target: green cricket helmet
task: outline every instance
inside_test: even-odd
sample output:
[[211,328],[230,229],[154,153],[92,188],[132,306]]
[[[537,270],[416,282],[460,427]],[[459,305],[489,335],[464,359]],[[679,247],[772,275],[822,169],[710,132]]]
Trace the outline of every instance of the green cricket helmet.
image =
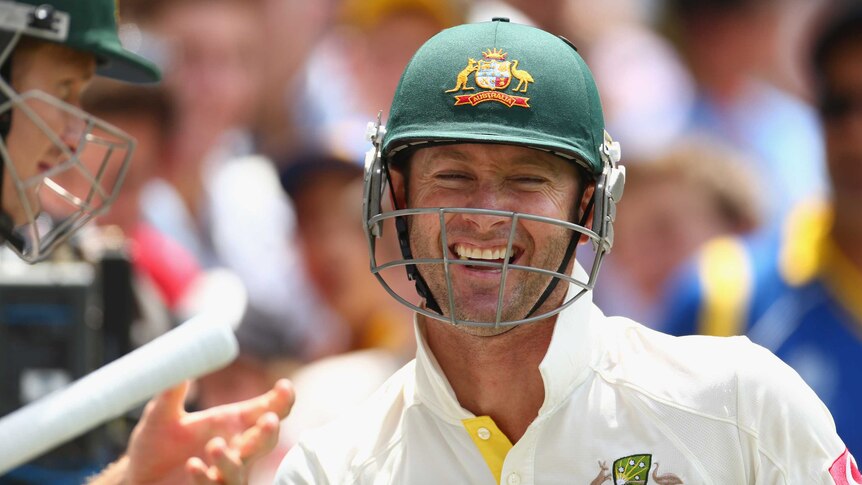
[[[398,301],[429,317],[457,324],[498,327],[538,321],[556,314],[593,287],[604,255],[612,249],[615,206],[622,194],[626,172],[619,164],[620,148],[605,131],[601,105],[595,81],[587,65],[569,41],[533,27],[511,23],[503,18],[491,22],[463,25],[442,31],[423,45],[408,64],[397,88],[386,127],[379,122],[369,125],[368,135],[373,145],[366,158],[366,183],[364,207],[365,226],[371,254],[371,269],[381,283]],[[485,143],[518,145],[547,152],[573,163],[595,183],[592,226],[585,227],[588,213],[579,221],[552,220],[528,214],[473,208],[398,208],[383,211],[384,194],[390,168],[406,161],[414,150],[434,144]],[[459,213],[511,218],[513,228],[521,221],[530,220],[552,224],[569,230],[568,250],[556,268],[541,268],[510,264],[513,229],[506,254],[497,261],[453,259],[446,248],[445,215]],[[452,264],[501,268],[498,308],[494,320],[478,321],[459,317],[457,296],[451,291],[432,291],[424,280],[421,268],[426,265],[442,265],[447,281]],[[544,275],[547,287],[528,314],[503,319],[505,282],[508,272],[523,271]],[[409,218],[425,215],[439,216],[443,249],[441,258],[413,258],[408,233]],[[395,225],[403,258],[380,262],[377,240],[383,236],[383,222],[392,219]],[[577,244],[583,235],[591,240],[595,254],[588,274],[565,275]],[[387,269],[404,266],[424,303],[420,304],[394,290],[391,279],[383,276]],[[561,280],[569,284],[569,292],[559,307],[538,311]]]
[[[96,74],[122,81],[138,83],[158,82],[160,75],[158,69],[149,61],[123,48],[118,36],[117,0],[0,0],[0,139],[0,153],[3,159],[3,168],[0,172],[0,195],[6,192],[0,212],[0,239],[26,261],[33,262],[43,259],[57,246],[95,216],[105,212],[115,200],[129,163],[134,145],[133,139],[120,130],[86,113],[79,108],[40,90],[19,92],[11,85],[15,68],[12,56],[22,39],[27,38],[58,44],[93,55],[96,62]],[[27,125],[41,133],[36,141],[51,147],[42,161],[14,155],[15,149],[10,147],[10,133],[13,125]],[[48,120],[65,120],[62,124]]]

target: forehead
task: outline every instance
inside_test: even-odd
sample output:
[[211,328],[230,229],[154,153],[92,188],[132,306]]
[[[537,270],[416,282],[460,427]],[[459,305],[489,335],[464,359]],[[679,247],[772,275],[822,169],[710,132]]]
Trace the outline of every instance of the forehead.
[[544,151],[523,146],[502,144],[453,144],[433,146],[419,149],[409,158],[414,168],[430,168],[438,164],[448,162],[456,163],[461,162],[478,169],[487,168],[505,168],[528,167],[547,170],[556,174],[568,172],[575,172],[574,163]]

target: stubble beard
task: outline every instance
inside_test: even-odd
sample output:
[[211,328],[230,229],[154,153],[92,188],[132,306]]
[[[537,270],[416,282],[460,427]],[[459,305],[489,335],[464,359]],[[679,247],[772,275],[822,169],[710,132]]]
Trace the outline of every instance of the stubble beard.
[[[561,282],[538,310],[529,314],[554,277],[530,271],[507,268],[506,285],[502,301],[501,322],[514,321],[548,312],[562,305],[568,285]],[[458,325],[465,332],[479,336],[490,336],[503,334],[517,325],[495,326],[500,283],[479,286],[466,281],[459,281],[458,275],[453,275],[452,287],[456,319],[469,322],[482,322],[490,325]],[[547,239],[551,244],[535,248],[527,261],[519,261],[520,264],[557,272],[564,256],[571,237],[575,237],[572,232],[560,227],[552,226],[559,231]],[[445,317],[451,316],[444,263],[418,264],[418,270]],[[414,224],[410,224],[409,232],[412,252],[415,258],[442,258],[440,237],[430,237],[430,231],[423,231]],[[493,303],[477,309],[473,303],[479,300]]]

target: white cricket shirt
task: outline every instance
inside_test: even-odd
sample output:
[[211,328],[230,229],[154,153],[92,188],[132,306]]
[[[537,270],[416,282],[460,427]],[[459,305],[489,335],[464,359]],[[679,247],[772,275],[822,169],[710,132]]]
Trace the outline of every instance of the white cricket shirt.
[[545,402],[522,438],[513,447],[489,417],[478,417],[461,407],[419,331],[417,358],[393,375],[372,398],[350,415],[308,435],[288,453],[277,474],[277,484],[430,484],[524,485],[541,484],[596,485],[603,484],[829,484],[862,483],[854,462],[838,436],[828,410],[793,370],[746,338],[674,337],[656,332],[625,318],[603,316],[588,293],[559,315],[548,351],[539,368],[545,384]]

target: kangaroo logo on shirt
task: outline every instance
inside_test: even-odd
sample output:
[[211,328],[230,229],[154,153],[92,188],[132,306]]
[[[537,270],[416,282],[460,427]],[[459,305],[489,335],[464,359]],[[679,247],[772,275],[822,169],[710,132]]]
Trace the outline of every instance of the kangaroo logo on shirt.
[[615,460],[612,469],[608,467],[607,462],[603,461],[598,462],[600,470],[597,476],[591,481],[589,485],[600,485],[612,479],[613,485],[645,485],[649,483],[651,468],[652,472],[651,477],[654,483],[660,485],[684,485],[683,481],[676,475],[671,473],[658,474],[659,462],[652,463],[652,456],[648,454],[629,455]]

